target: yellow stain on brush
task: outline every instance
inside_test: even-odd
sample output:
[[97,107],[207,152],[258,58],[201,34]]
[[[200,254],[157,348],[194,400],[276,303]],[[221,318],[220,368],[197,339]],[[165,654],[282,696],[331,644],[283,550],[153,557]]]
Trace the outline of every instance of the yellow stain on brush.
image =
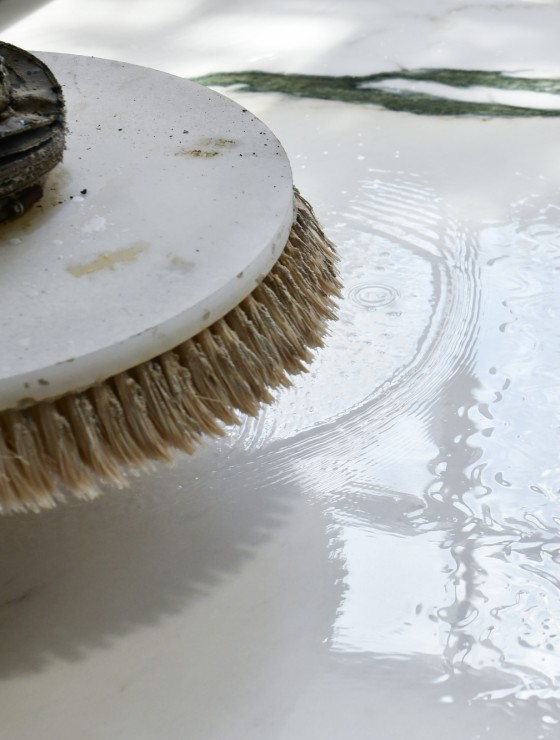
[[78,278],[88,275],[94,274],[103,270],[113,270],[117,264],[131,263],[135,261],[141,253],[147,249],[148,245],[142,242],[138,242],[133,245],[111,252],[102,252],[89,262],[69,265],[66,269],[69,273]]

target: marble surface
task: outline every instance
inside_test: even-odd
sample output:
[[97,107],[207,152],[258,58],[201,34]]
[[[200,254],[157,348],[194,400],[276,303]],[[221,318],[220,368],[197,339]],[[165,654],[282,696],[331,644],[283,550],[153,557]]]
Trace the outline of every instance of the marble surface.
[[559,2],[405,2],[223,2],[71,0],[3,2],[0,19],[3,39],[30,48],[118,58],[209,82],[262,118],[281,140],[291,160],[296,182],[340,249],[344,297],[328,343],[307,374],[260,414],[189,457],[88,504],[72,503],[41,516],[18,516],[0,521],[0,737],[114,739],[301,740],[434,738],[537,740],[557,737],[560,718],[560,390],[559,382],[560,171],[557,165],[560,53],[557,46]]

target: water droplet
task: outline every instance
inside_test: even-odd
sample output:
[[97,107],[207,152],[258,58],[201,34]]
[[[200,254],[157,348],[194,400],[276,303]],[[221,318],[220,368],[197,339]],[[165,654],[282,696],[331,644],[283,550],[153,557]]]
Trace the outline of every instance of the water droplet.
[[375,310],[389,305],[393,303],[399,295],[398,291],[392,287],[384,285],[367,283],[355,286],[350,290],[348,295],[350,300],[356,305],[371,310]]

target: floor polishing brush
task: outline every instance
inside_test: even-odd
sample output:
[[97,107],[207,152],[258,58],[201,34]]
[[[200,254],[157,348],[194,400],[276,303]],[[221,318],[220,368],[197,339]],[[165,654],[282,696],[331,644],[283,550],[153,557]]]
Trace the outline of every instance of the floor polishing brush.
[[320,347],[339,294],[335,249],[318,224],[309,205],[294,187],[288,158],[275,136],[247,110],[214,91],[166,73],[112,61],[62,54],[31,54],[3,42],[0,47],[0,333],[0,513],[50,508],[71,494],[83,499],[96,496],[100,483],[124,487],[131,474],[172,458],[174,447],[192,454],[205,435],[219,435],[242,414],[256,415],[262,403],[272,401],[271,389],[289,385],[289,376],[305,370],[314,348]]

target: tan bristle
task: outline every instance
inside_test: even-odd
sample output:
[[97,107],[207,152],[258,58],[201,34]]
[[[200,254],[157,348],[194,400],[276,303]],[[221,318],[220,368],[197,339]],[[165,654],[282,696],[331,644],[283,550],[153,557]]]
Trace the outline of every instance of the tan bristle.
[[193,384],[191,374],[187,368],[180,363],[179,356],[174,352],[168,352],[160,357],[161,364],[169,385],[170,390],[182,410],[182,413],[191,425],[197,438],[204,434],[215,436],[220,436],[224,434],[224,430],[214,415],[198,394]]
[[[253,397],[256,403],[255,412],[258,412],[258,406],[260,402],[269,403],[273,400],[267,388],[269,384],[266,358],[254,352],[246,342],[242,340],[242,336],[233,331],[225,320],[220,320],[212,327],[216,337],[222,341],[225,348],[235,369],[235,376],[245,381],[249,388],[249,395]],[[251,413],[241,406],[237,407],[245,413]]]
[[172,456],[163,438],[158,432],[154,423],[154,419],[149,414],[147,402],[141,387],[131,373],[126,372],[115,376],[113,380],[118,397],[126,413],[127,419],[131,434],[136,443],[148,458],[166,462],[171,461]]
[[[31,410],[37,421],[46,453],[52,461],[55,474],[63,486],[79,498],[94,498],[99,492],[91,469],[88,468],[80,456],[78,446],[69,422],[58,410],[56,404],[46,402],[40,404]],[[35,490],[28,495],[35,500]]]
[[289,386],[289,380],[283,367],[279,353],[273,343],[259,331],[256,324],[252,322],[243,308],[239,306],[229,313],[222,323],[226,323],[235,335],[242,337],[247,346],[251,348],[259,360],[264,382],[272,389],[280,385]]
[[209,358],[205,353],[199,341],[190,340],[179,347],[179,356],[181,361],[188,368],[191,375],[195,392],[203,403],[216,418],[227,424],[234,424],[239,422],[229,400],[226,388],[220,383],[210,359],[217,360],[215,356]]
[[[49,485],[48,462],[44,454],[37,430],[29,417],[17,411],[7,411],[3,417],[0,447],[0,491],[7,496],[12,510],[23,511],[27,508],[36,511],[41,508],[52,508],[55,504],[56,489]],[[28,501],[27,490],[35,491],[32,500]]]
[[60,399],[58,403],[60,408],[70,425],[79,456],[87,468],[92,470],[97,477],[108,480],[114,485],[122,487],[124,483],[123,477],[111,448],[109,441],[104,438],[99,420],[93,406],[84,394],[75,394]]
[[142,448],[137,442],[131,432],[126,413],[110,383],[106,382],[92,388],[89,393],[94,406],[105,438],[111,443],[116,464],[126,466],[133,470],[148,470],[153,468],[153,464],[146,456]]
[[69,493],[81,498],[92,498],[99,493],[98,481],[121,487],[127,485],[127,473],[153,468],[153,461],[171,461],[173,447],[192,454],[204,435],[216,436],[224,434],[224,424],[239,423],[238,412],[256,416],[261,404],[272,401],[270,389],[290,385],[289,376],[306,371],[314,348],[322,346],[327,321],[334,318],[335,301],[341,291],[336,272],[336,252],[316,221],[309,204],[295,191],[297,214],[285,249],[274,267],[253,292],[225,316],[174,349],[84,391],[41,403],[24,410],[0,411],[0,513],[52,508]]
[[257,329],[272,345],[280,358],[281,367],[289,374],[296,374],[306,369],[298,354],[298,348],[289,339],[284,331],[285,323],[277,324],[266,305],[256,300],[252,293],[241,305],[252,323]]

